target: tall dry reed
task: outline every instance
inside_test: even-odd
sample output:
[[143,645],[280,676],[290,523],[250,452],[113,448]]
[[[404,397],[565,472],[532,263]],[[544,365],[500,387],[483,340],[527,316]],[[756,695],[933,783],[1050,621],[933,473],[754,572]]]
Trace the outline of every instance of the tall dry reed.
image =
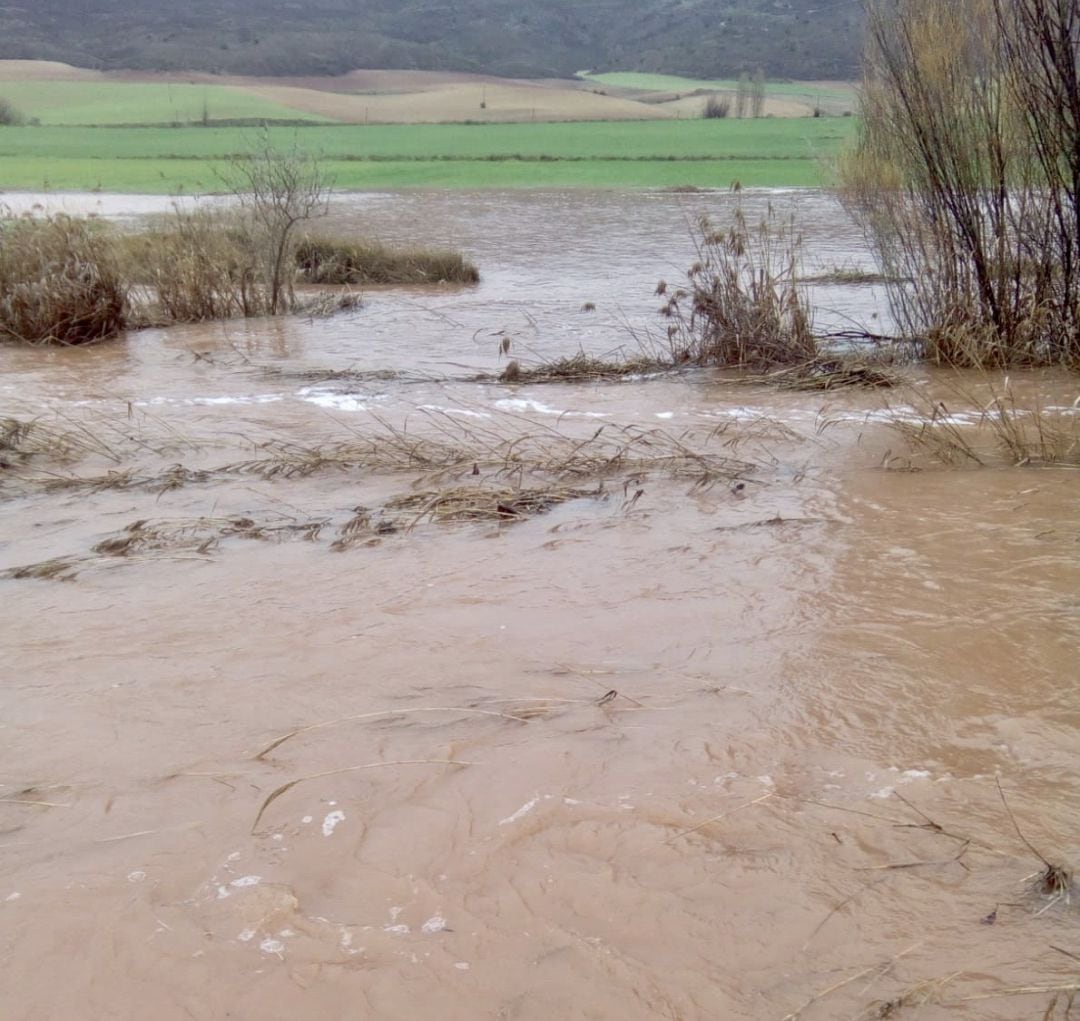
[[130,308],[128,288],[121,275],[116,254],[106,231],[99,223],[57,215],[44,218],[21,217],[0,224],[0,337],[22,343],[76,345],[91,343],[116,335],[127,326]]
[[672,291],[662,281],[656,292],[668,297],[660,313],[669,320],[667,337],[675,362],[741,368],[762,369],[809,361],[819,353],[806,300],[798,280],[799,237],[790,222],[781,222],[772,211],[755,227],[750,226],[741,207],[727,229],[718,229],[704,216],[698,222],[695,234],[697,259],[687,274],[686,284]]

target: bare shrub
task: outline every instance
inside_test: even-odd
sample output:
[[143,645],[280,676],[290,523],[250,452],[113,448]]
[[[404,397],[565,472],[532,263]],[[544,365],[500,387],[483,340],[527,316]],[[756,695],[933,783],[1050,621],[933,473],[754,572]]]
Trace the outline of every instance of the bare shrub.
[[707,98],[703,113],[704,119],[724,119],[728,117],[731,111],[731,99],[715,95],[712,95]]
[[304,281],[313,284],[421,284],[450,283],[473,284],[479,282],[479,270],[459,252],[437,249],[394,249],[376,242],[354,243],[323,237],[308,237],[299,242],[296,249],[296,263]]
[[127,326],[129,311],[128,289],[121,277],[109,236],[102,225],[59,215],[40,219],[24,217],[0,225],[0,337],[23,343],[76,345],[90,343],[116,335]]
[[985,366],[1080,362],[1080,71],[1080,8],[1068,0],[961,0],[946,5],[932,0],[876,0],[870,5],[861,122],[857,144],[843,164],[844,196],[877,248],[885,272],[897,281],[891,289],[896,318],[908,335],[920,338],[925,355],[940,363]]
[[250,219],[253,237],[263,265],[263,274],[269,289],[269,311],[273,314],[289,311],[294,302],[293,283],[298,225],[327,212],[330,184],[318,160],[295,145],[286,151],[275,148],[268,133],[264,132],[248,154],[233,158],[222,175],[231,192],[236,196]]
[[21,126],[28,123],[28,119],[10,100],[5,97],[0,97],[0,126]]
[[671,292],[663,282],[656,291],[669,297],[660,313],[668,319],[667,337],[675,362],[758,369],[809,361],[819,353],[805,297],[798,284],[797,265],[800,240],[791,223],[779,223],[772,211],[755,229],[750,227],[741,208],[736,211],[732,227],[717,230],[705,216],[699,220],[695,237],[697,260],[688,272],[686,285]]
[[746,117],[751,107],[751,95],[752,89],[749,74],[744,71],[739,76],[736,87],[735,108],[735,116],[740,119]]
[[766,94],[765,77],[763,69],[759,68],[755,72],[750,87],[749,103],[751,117],[758,118],[764,116]]

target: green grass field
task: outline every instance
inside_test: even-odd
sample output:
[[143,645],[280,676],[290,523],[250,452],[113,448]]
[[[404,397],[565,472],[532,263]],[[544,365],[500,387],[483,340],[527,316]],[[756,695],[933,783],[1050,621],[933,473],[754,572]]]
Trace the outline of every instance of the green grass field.
[[105,125],[199,123],[205,115],[212,120],[303,120],[317,122],[325,119],[268,101],[239,89],[221,86],[190,84],[57,81],[0,81],[0,93],[25,115],[39,120],[42,125]]
[[[854,122],[849,118],[476,125],[323,125],[269,129],[275,144],[286,149],[294,144],[321,157],[339,189],[381,189],[403,187],[490,188],[497,187],[659,187],[685,185],[725,187],[737,180],[745,186],[814,186],[828,183],[830,161],[851,136]],[[41,127],[0,128],[0,188],[19,190],[92,190],[158,193],[214,191],[221,187],[213,168],[230,155],[249,151],[256,135],[251,129],[186,127],[168,128]]]

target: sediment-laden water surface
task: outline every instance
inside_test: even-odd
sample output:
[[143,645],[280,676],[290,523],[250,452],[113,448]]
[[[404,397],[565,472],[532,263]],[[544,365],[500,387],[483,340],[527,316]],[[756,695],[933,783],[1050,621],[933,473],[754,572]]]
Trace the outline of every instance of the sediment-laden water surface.
[[[1066,468],[939,466],[891,427],[943,402],[956,429],[974,431],[986,380],[904,369],[909,387],[890,393],[789,391],[700,371],[610,383],[527,385],[499,382],[505,339],[519,360],[634,349],[658,324],[656,280],[676,281],[695,257],[686,226],[702,210],[724,223],[737,198],[726,194],[423,194],[341,197],[332,215],[385,240],[459,245],[483,270],[479,288],[371,292],[363,308],[328,320],[275,319],[147,331],[86,350],[0,349],[3,677],[0,687],[0,970],[4,1019],[441,1018],[1038,1018],[1080,984],[1080,915],[1072,890],[1039,887],[1046,865],[1079,861],[1080,476]],[[826,195],[794,192],[741,196],[754,217],[770,202],[798,217],[814,267],[869,267],[858,233]],[[822,326],[886,322],[885,296],[873,287],[816,287]],[[1009,381],[1023,400],[1069,420],[1076,378],[1035,372]],[[150,212],[127,199],[67,198],[120,218]]]

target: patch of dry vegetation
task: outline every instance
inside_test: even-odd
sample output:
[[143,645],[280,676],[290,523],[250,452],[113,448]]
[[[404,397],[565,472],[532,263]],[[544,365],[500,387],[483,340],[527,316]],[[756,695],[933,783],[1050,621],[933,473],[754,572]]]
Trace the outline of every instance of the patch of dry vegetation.
[[269,295],[262,276],[256,247],[247,222],[235,213],[208,209],[186,211],[176,208],[171,214],[156,218],[144,232],[115,238],[127,280],[146,288],[146,298],[138,318],[154,323],[193,322],[270,314]]
[[297,247],[296,261],[301,277],[306,283],[328,285],[394,285],[455,283],[460,284],[477,284],[480,278],[478,269],[459,252],[440,249],[392,248],[377,242],[350,242],[324,237],[310,237],[302,240]]
[[643,353],[612,359],[606,359],[579,352],[574,355],[532,365],[522,365],[518,359],[511,360],[497,378],[502,382],[532,384],[580,382],[603,382],[643,376],[672,370],[673,366],[669,359]]
[[0,338],[31,345],[59,344],[74,345],[92,343],[115,335],[126,327],[129,311],[128,290],[106,233],[95,223],[60,215],[38,220],[27,216],[0,223]]
[[772,212],[756,227],[751,227],[740,207],[728,229],[717,229],[705,216],[700,219],[694,236],[698,258],[688,271],[686,284],[672,290],[661,280],[656,293],[668,297],[660,313],[669,320],[667,338],[675,362],[759,370],[811,361],[819,354],[810,312],[798,280],[797,268],[800,239],[790,223],[778,224]]
[[659,473],[674,478],[692,479],[704,485],[753,473],[755,465],[733,455],[739,439],[729,428],[729,423],[707,430],[688,430],[678,433],[659,428],[604,424],[585,437],[553,428],[524,433],[520,423],[508,420],[485,426],[468,426],[442,415],[424,416],[432,429],[419,433],[386,425],[379,434],[313,448],[286,443],[264,444],[265,456],[227,465],[221,471],[270,478],[306,477],[321,471],[362,469],[377,472],[423,472],[428,480],[480,475],[490,480],[533,477],[560,484],[577,479],[599,480],[623,474]]

